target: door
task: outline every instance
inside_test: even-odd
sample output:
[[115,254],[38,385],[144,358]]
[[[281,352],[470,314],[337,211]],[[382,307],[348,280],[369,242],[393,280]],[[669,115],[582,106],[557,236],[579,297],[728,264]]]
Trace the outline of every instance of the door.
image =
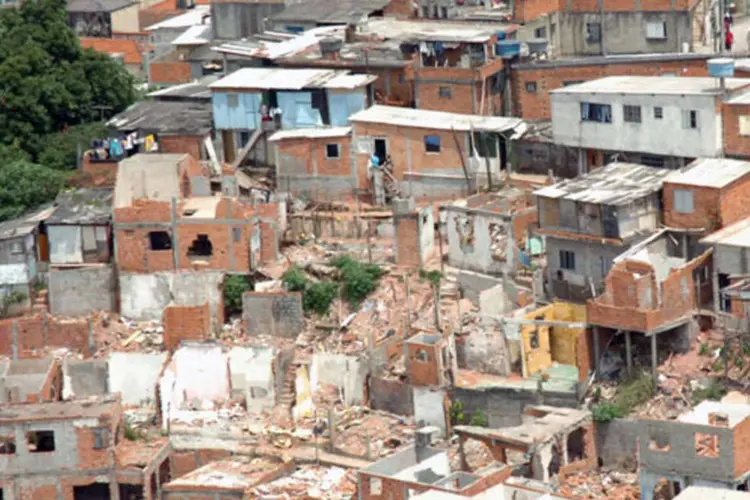
[[381,166],[383,165],[388,155],[387,152],[387,144],[385,138],[374,138],[374,154],[379,158]]

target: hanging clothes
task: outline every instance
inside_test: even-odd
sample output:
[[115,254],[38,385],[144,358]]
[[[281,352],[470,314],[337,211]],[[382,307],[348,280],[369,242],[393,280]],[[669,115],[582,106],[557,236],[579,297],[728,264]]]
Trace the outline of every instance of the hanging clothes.
[[110,156],[114,158],[120,157],[123,153],[120,141],[116,139],[109,140],[109,148]]
[[149,135],[145,138],[144,147],[144,148],[146,152],[150,152],[152,149],[154,145],[154,137],[153,135]]

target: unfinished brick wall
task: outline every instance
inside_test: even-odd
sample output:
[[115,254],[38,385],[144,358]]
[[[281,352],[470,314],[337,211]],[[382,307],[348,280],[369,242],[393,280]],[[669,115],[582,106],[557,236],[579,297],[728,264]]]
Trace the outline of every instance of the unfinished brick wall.
[[733,431],[734,461],[734,477],[739,477],[745,475],[750,469],[750,419],[746,418],[734,426]]
[[564,9],[565,4],[559,0],[520,0],[513,3],[513,17],[514,21],[523,23],[532,21],[543,15],[562,10]]
[[513,215],[512,224],[514,237],[516,244],[520,247],[524,247],[528,237],[530,226],[536,225],[538,221],[538,211],[536,207],[532,207],[521,211]]
[[[713,231],[721,228],[721,216],[720,212],[721,196],[721,191],[717,188],[677,184],[669,182],[664,184],[663,191],[663,210],[664,224],[669,227],[691,229],[704,229]],[[674,209],[675,190],[685,190],[693,192],[693,202],[694,210],[690,213],[680,213]]]
[[177,450],[170,454],[170,464],[171,476],[175,478],[179,477],[199,468],[202,466],[212,462],[228,458],[231,456],[230,451],[219,449],[202,449],[198,450]]
[[[532,120],[551,119],[549,91],[563,87],[567,83],[590,81],[607,76],[623,75],[632,76],[658,76],[667,73],[691,77],[708,76],[706,60],[711,56],[707,55],[685,60],[670,60],[670,56],[655,60],[625,63],[619,63],[609,60],[586,63],[584,58],[580,64],[543,64],[531,65],[523,64],[514,66],[511,76],[513,116]],[[527,83],[534,83],[536,88],[534,92],[528,92]]]
[[192,81],[191,65],[187,62],[177,61],[157,61],[150,63],[150,82],[154,84],[171,84],[188,83]]
[[417,216],[399,216],[395,218],[396,260],[396,265],[410,267],[420,267],[422,264],[420,256],[418,222]]
[[209,303],[199,306],[169,306],[163,311],[164,343],[165,347],[170,350],[176,349],[184,341],[190,341],[205,340],[208,336],[210,328],[211,319]]
[[[419,109],[442,111],[447,111],[456,113],[473,114],[479,114],[479,109],[481,97],[478,100],[477,95],[481,96],[481,82],[468,84],[462,83],[445,83],[449,80],[443,81],[428,81],[420,80],[416,86],[416,98]],[[440,91],[443,87],[450,89],[450,97],[440,97]]]
[[720,205],[720,219],[721,227],[725,227],[741,220],[750,215],[750,175],[743,178],[739,179],[721,190]]
[[188,154],[196,160],[201,160],[201,154],[204,137],[200,136],[171,136],[159,135],[159,151],[162,153]]
[[[743,158],[750,157],[750,135],[742,135],[740,131],[740,121],[741,117],[750,117],[750,104],[738,104],[724,103],[722,107],[723,137],[724,151],[726,155]],[[736,75],[746,77],[750,75]]]
[[[89,343],[90,331],[88,319],[72,319],[62,320],[49,316],[35,315],[31,316],[0,320],[0,354],[10,356],[14,355],[14,347],[19,359],[39,357],[45,355],[44,349],[50,347],[67,347],[86,356],[91,354]],[[14,342],[13,331],[14,323],[16,330],[16,342]]]
[[442,364],[441,359],[441,344],[435,344],[431,345],[412,342],[407,344],[407,352],[408,374],[410,383],[415,386],[433,386],[440,385],[441,381]]
[[[295,138],[283,139],[275,142],[279,154],[278,158],[287,157],[295,163],[294,169],[283,168],[287,161],[279,163],[281,168],[280,176],[299,174],[330,176],[342,176],[347,177],[351,175],[350,136],[342,137],[314,138]],[[339,154],[337,158],[327,158],[327,144],[337,144]],[[305,171],[299,171],[300,167]]]

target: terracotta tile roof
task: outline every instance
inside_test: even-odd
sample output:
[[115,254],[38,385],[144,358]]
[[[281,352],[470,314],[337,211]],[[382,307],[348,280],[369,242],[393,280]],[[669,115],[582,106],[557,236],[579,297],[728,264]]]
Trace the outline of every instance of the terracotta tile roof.
[[81,38],[81,44],[84,49],[90,48],[96,51],[112,55],[120,53],[124,54],[124,60],[125,64],[142,64],[142,48],[136,40],[122,39],[98,38]]

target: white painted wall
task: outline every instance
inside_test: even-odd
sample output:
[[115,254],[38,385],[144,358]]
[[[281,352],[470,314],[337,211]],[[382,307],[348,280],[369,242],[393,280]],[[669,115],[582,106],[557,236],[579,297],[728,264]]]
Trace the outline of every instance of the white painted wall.
[[60,264],[83,263],[82,249],[81,226],[65,226],[51,225],[47,227],[50,255],[50,263],[55,264]]
[[322,384],[334,385],[343,391],[345,405],[360,405],[364,403],[364,385],[367,372],[367,367],[364,362],[355,357],[342,354],[326,353],[314,353],[311,366],[310,381],[314,392]]
[[445,393],[444,389],[421,387],[415,386],[413,389],[413,402],[416,422],[423,421],[428,425],[434,426],[440,429],[443,436],[447,435],[446,434],[445,413],[443,404]]
[[275,401],[275,393],[273,369],[273,364],[276,354],[275,349],[268,347],[233,347],[228,354],[229,360],[232,392],[242,394],[246,399],[248,412],[254,413],[273,408]]
[[[560,91],[550,93],[554,142],[567,146],[606,150],[638,152],[659,155],[686,157],[714,157],[722,152],[722,131],[721,116],[716,112],[715,95],[664,95],[597,93],[567,93]],[[581,102],[612,104],[612,123],[600,123],[580,120],[580,106]],[[623,104],[641,106],[642,123],[630,123],[623,120]],[[682,110],[692,110],[698,111],[698,129],[682,129]],[[663,119],[655,119],[653,109],[656,105],[663,108]]]
[[108,360],[108,387],[110,392],[120,392],[123,404],[142,405],[147,402],[154,402],[156,385],[160,371],[166,359],[166,353],[136,353],[112,352]]

